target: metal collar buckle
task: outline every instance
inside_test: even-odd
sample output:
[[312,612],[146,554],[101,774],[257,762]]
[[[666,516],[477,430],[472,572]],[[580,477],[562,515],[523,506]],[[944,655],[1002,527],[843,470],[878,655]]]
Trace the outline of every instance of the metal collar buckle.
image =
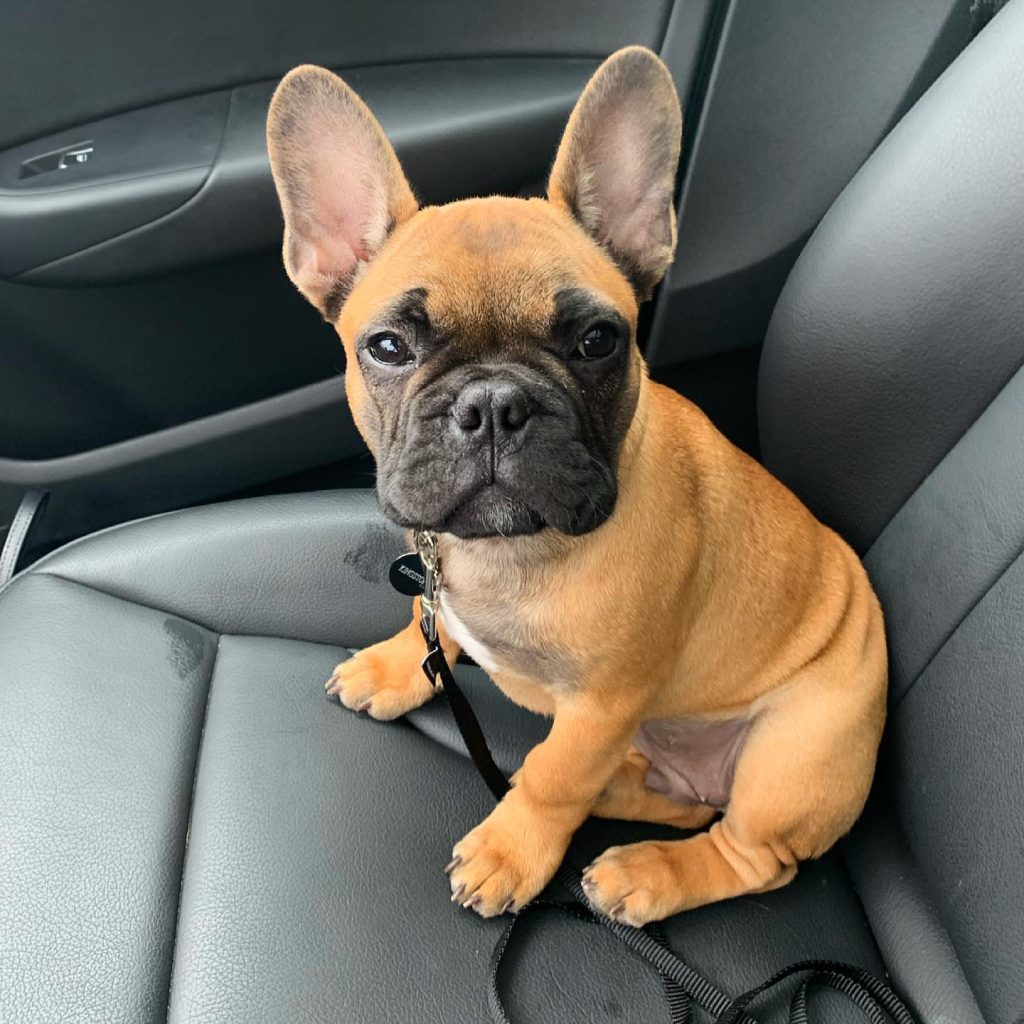
[[428,531],[417,531],[414,535],[414,543],[424,568],[424,589],[420,599],[421,603],[421,627],[427,640],[432,643],[437,640],[437,618],[439,595],[441,583],[441,575],[436,534]]

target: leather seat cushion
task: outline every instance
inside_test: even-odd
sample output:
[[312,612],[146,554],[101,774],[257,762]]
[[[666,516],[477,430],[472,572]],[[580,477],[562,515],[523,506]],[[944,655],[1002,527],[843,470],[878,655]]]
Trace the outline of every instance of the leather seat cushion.
[[[386,636],[408,612],[384,582],[387,562],[402,543],[375,515],[367,495],[341,492],[243,502],[164,516],[104,532],[51,556],[0,592],[0,779],[0,1020],[37,1021],[486,1021],[486,961],[502,924],[452,907],[442,869],[453,843],[487,813],[492,800],[464,754],[442,699],[393,724],[374,723],[325,700],[322,682],[352,647]],[[806,866],[792,887],[680,915],[666,929],[675,948],[721,987],[739,992],[795,958],[834,957],[882,970],[871,933],[839,857]],[[602,930],[548,913],[527,924],[507,960],[508,1006],[518,1021],[647,1021],[665,1016],[658,981]],[[504,768],[512,769],[548,724],[510,705],[477,669],[458,668]],[[592,821],[578,835],[572,854],[579,865],[609,844],[661,832],[651,827]],[[830,1021],[856,1020],[856,1011],[827,994],[819,1000]],[[777,996],[764,1020],[783,1019],[785,999]]]

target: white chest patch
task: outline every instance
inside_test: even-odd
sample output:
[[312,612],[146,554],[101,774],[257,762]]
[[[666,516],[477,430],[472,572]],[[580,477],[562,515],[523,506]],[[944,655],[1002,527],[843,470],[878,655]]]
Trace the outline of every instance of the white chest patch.
[[496,671],[496,664],[488,648],[474,638],[466,626],[458,617],[450,605],[445,603],[443,590],[441,591],[440,618],[447,632],[459,645],[479,666],[489,673]]

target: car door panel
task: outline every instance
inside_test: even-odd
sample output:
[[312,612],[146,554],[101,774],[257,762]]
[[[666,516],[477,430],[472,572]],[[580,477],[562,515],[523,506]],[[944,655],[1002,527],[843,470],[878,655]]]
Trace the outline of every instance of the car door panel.
[[[240,257],[273,247],[280,242],[281,223],[265,147],[266,112],[276,80],[110,118],[37,143],[51,152],[80,138],[94,140],[95,151],[83,166],[17,180],[17,169],[31,147],[22,146],[0,157],[0,180],[17,184],[0,193],[0,253],[0,274],[28,284],[77,286],[116,283]],[[444,61],[344,71],[347,80],[370,105],[390,137],[422,202],[437,203],[473,193],[514,192],[544,172],[571,107],[598,62],[587,59],[517,59]],[[172,146],[158,146],[167,122],[201,100],[209,105],[209,115],[182,136],[182,153]],[[94,231],[102,231],[98,213],[102,206],[110,212],[111,230],[88,245],[74,246],[67,225],[74,222],[76,197]],[[143,206],[130,224],[124,208],[135,204],[136,194],[150,182],[163,182],[168,201],[149,215]],[[122,170],[118,143],[123,147],[157,154],[132,176]],[[191,190],[183,175],[196,172],[199,158],[205,157],[205,174]],[[40,259],[44,224],[52,259]],[[100,160],[110,169],[102,178],[93,169]],[[52,217],[44,201],[48,195],[59,210]],[[56,180],[48,189],[37,184],[45,176]],[[72,178],[87,174],[93,179],[76,185]],[[134,121],[134,130],[117,127],[120,121]],[[153,146],[139,141],[142,134],[153,138]],[[18,231],[8,239],[5,223]],[[18,208],[31,205],[39,215]]]

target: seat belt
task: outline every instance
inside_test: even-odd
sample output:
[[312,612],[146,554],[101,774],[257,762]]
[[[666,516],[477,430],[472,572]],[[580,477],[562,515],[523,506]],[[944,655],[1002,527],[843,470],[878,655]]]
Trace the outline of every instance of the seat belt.
[[46,504],[48,491],[37,488],[30,488],[24,495],[9,527],[0,555],[0,586],[4,585],[13,577],[26,540],[33,526],[41,516]]
[[[660,977],[672,1024],[689,1024],[692,1001],[711,1014],[715,1024],[758,1024],[747,1012],[748,1005],[793,975],[805,975],[791,998],[789,1024],[811,1024],[807,1002],[812,990],[830,988],[848,997],[873,1024],[917,1024],[903,1001],[888,984],[856,965],[829,960],[804,960],[788,965],[757,986],[732,999],[674,953],[656,924],[638,929],[596,913],[589,906],[581,882],[581,871],[565,862],[555,876],[573,897],[573,903],[537,899],[516,912],[498,939],[491,956],[488,971],[488,1003],[494,1024],[512,1024],[500,996],[499,979],[503,959],[517,924],[527,915],[541,909],[558,909],[586,922],[603,925]],[[437,615],[441,578],[436,536],[428,532],[417,532],[414,539],[423,569],[422,617],[420,623],[427,650],[421,666],[433,686],[441,684],[456,725],[476,769],[498,802],[512,787],[494,760],[479,721],[449,666],[437,634]]]

